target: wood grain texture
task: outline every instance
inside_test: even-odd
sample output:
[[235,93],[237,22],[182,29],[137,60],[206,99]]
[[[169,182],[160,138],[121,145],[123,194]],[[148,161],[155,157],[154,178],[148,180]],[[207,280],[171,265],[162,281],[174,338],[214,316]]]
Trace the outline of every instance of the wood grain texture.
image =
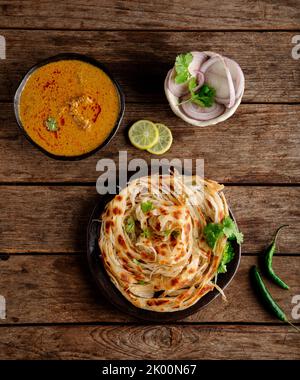
[[279,1],[257,1],[233,0],[229,2],[220,2],[216,0],[207,1],[201,0],[187,0],[184,4],[178,0],[173,1],[161,0],[147,1],[103,0],[99,1],[95,0],[86,2],[81,0],[67,2],[43,0],[39,2],[31,1],[7,1],[0,1],[0,27],[5,28],[15,27],[32,29],[36,28],[81,29],[174,29],[179,30],[200,29],[265,29],[269,28],[276,29],[299,29],[299,8],[296,1],[291,0]]
[[[91,279],[84,256],[12,256],[7,260],[0,260],[0,293],[6,298],[7,310],[6,320],[1,320],[0,324],[17,324],[24,323],[28,324],[43,323],[93,323],[112,322],[116,323],[127,322],[140,322],[122,312],[115,309],[96,289]],[[257,257],[243,256],[237,275],[225,291],[228,302],[224,302],[220,296],[204,309],[186,319],[187,322],[216,323],[278,323],[277,319],[268,313],[261,304],[251,285],[249,274],[250,267],[257,263]],[[276,300],[286,312],[289,318],[293,320],[291,313],[293,305],[291,301],[293,296],[300,293],[300,257],[274,257],[274,267],[291,287],[289,292],[282,291],[279,287],[266,281],[269,289]]]
[[245,73],[246,85],[243,101],[255,103],[260,102],[300,102],[300,78],[299,61],[292,59],[291,52],[293,47],[292,38],[296,32],[147,32],[127,31],[123,32],[51,31],[5,30],[0,33],[6,38],[7,48],[7,59],[0,62],[0,101],[11,100],[18,83],[29,67],[47,57],[65,52],[75,52],[90,55],[107,65],[123,87],[127,102],[144,102],[155,103],[165,101],[163,90],[163,84],[167,71],[173,66],[176,55],[182,51],[205,50],[210,50],[218,52],[235,59],[241,66]]
[[299,347],[300,341],[300,334],[293,331],[291,327],[285,326],[276,327],[258,326],[192,326],[188,325],[178,326],[118,326],[65,326],[0,328],[0,359],[133,359],[237,359],[300,359]]
[[11,182],[70,182],[74,181],[87,182],[95,182],[100,173],[96,171],[96,162],[102,158],[113,158],[118,166],[119,161],[118,150],[127,150],[129,160],[142,157],[149,163],[154,156],[146,152],[139,151],[130,144],[127,138],[128,127],[135,121],[139,119],[147,118],[164,123],[172,128],[174,140],[171,150],[160,158],[165,158],[170,160],[174,158],[203,158],[205,165],[205,175],[222,183],[234,182],[243,183],[300,183],[300,118],[300,105],[241,105],[233,117],[215,127],[201,128],[195,128],[183,122],[172,113],[167,104],[160,105],[140,104],[128,104],[124,120],[118,133],[108,146],[88,159],[77,162],[63,162],[54,160],[45,156],[28,142],[19,130],[15,122],[12,105],[2,103],[0,115],[0,181]]
[[[0,0],[0,34],[6,38],[6,60],[0,60],[0,232],[0,294],[7,298],[7,319],[0,322],[0,359],[300,359],[300,336],[291,327],[282,325],[265,310],[255,296],[249,280],[249,268],[253,265],[279,225],[286,223],[292,225],[278,238],[278,252],[290,255],[274,256],[274,267],[292,288],[288,293],[267,282],[272,293],[291,319],[291,298],[300,291],[300,244],[300,188],[290,185],[299,184],[300,102],[300,62],[291,58],[292,36],[299,34],[300,8],[297,0],[233,0],[229,2],[194,0],[154,0],[150,2],[145,0],[36,1]],[[162,122],[173,128],[174,144],[164,158],[205,158],[205,176],[226,183],[237,183],[241,186],[228,186],[225,192],[240,228],[245,233],[244,253],[238,273],[226,291],[228,304],[218,298],[206,308],[178,324],[163,325],[143,324],[114,309],[96,290],[91,281],[85,260],[86,226],[94,204],[99,199],[94,186],[19,186],[26,183],[46,182],[57,183],[89,183],[97,180],[96,163],[99,158],[111,158],[117,162],[119,150],[128,150],[128,160],[143,156],[149,163],[151,156],[134,149],[126,139],[128,125],[142,117]],[[109,146],[94,156],[81,162],[58,162],[47,158],[29,144],[16,127],[11,103],[19,81],[30,66],[49,56],[69,51],[90,55],[107,65],[123,88],[126,98],[126,115],[118,133]],[[178,53],[193,50],[214,50],[235,59],[242,66],[246,79],[246,87],[242,105],[232,119],[213,128],[197,129],[185,124],[171,113],[163,93],[164,78]],[[256,183],[281,186],[252,186]]]
[[[17,252],[59,252],[66,253],[81,252],[85,250],[86,230],[88,220],[94,206],[99,199],[95,187],[35,186],[17,187],[11,186],[0,186],[0,252],[12,253]],[[300,253],[300,243],[299,205],[300,187],[282,187],[228,186],[225,190],[226,196],[236,218],[240,229],[245,235],[245,241],[242,252],[253,253],[261,252],[270,241],[276,228],[282,224],[288,224],[292,227],[282,232],[283,237],[278,242],[278,252],[289,253]]]

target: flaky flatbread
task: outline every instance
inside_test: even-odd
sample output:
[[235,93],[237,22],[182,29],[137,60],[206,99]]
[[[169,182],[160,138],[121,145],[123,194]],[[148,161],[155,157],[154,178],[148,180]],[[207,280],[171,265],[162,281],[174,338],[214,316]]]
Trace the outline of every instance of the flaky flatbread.
[[104,264],[111,280],[128,301],[139,308],[160,312],[171,312],[185,309],[193,305],[202,297],[217,286],[213,280],[216,275],[222,256],[227,239],[224,234],[218,241],[213,250],[207,244],[203,234],[204,227],[210,222],[219,223],[228,215],[228,208],[225,197],[222,192],[223,186],[213,181],[203,179],[197,176],[182,176],[176,173],[171,175],[155,175],[143,177],[134,180],[108,203],[101,218],[102,222],[99,241],[99,245]]

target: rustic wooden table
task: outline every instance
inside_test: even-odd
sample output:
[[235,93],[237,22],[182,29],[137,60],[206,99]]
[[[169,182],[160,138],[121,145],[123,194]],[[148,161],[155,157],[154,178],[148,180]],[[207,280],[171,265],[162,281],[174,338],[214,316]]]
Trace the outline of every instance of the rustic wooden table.
[[[299,221],[300,169],[300,61],[292,58],[293,36],[300,34],[300,10],[298,1],[256,1],[232,0],[227,2],[191,0],[183,2],[178,0],[128,1],[6,1],[0,2],[0,34],[6,38],[6,60],[0,60],[0,208],[0,294],[7,299],[6,319],[0,321],[0,359],[53,359],[57,358],[110,359],[222,359],[277,359],[300,358],[300,335],[271,316],[259,304],[249,284],[249,267],[254,264],[277,227],[285,223],[290,224],[279,240],[279,252],[274,260],[276,269],[291,286],[289,293],[269,284],[271,291],[292,320],[292,297],[300,293],[300,225]],[[129,159],[142,155],[126,140],[126,129],[131,122],[141,118],[147,118],[166,123],[172,128],[174,139],[173,147],[164,157],[205,158],[205,175],[226,185],[226,194],[245,238],[240,269],[227,291],[228,304],[219,298],[203,310],[180,322],[162,325],[141,323],[117,311],[94,290],[85,261],[85,237],[87,221],[97,197],[95,186],[97,160],[103,157],[117,159],[119,150],[128,150]],[[46,157],[28,143],[17,128],[13,114],[12,99],[18,82],[29,67],[41,59],[63,52],[76,52],[90,55],[106,64],[121,84],[126,95],[126,112],[121,128],[109,146],[91,157],[80,162],[59,162]],[[237,60],[245,72],[246,88],[242,105],[231,119],[214,127],[203,129],[189,126],[173,115],[163,93],[164,76],[178,53],[191,50],[214,50]],[[152,156],[142,154],[149,161]]]

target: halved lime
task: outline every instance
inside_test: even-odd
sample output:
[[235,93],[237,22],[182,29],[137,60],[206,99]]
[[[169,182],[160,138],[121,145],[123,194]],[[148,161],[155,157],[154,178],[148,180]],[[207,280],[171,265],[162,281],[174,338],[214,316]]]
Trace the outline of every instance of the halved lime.
[[150,148],[157,143],[159,138],[159,134],[158,129],[155,124],[148,120],[139,120],[132,125],[129,130],[129,138],[132,144],[139,149],[145,150]]
[[159,138],[157,143],[153,146],[152,147],[147,149],[147,151],[153,154],[160,155],[168,151],[170,148],[172,144],[173,139],[172,134],[169,128],[163,124],[157,123],[156,126],[158,130],[159,134]]

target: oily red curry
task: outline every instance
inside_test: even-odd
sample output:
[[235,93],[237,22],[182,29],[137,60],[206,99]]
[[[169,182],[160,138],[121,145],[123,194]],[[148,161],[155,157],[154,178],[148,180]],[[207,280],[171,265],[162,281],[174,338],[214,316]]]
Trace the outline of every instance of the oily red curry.
[[19,108],[19,115],[24,128],[33,141],[52,154],[63,156],[77,156],[92,151],[104,142],[114,127],[120,111],[120,100],[116,87],[109,77],[100,69],[88,63],[77,60],[62,60],[47,64],[37,69],[28,79],[21,94]]

